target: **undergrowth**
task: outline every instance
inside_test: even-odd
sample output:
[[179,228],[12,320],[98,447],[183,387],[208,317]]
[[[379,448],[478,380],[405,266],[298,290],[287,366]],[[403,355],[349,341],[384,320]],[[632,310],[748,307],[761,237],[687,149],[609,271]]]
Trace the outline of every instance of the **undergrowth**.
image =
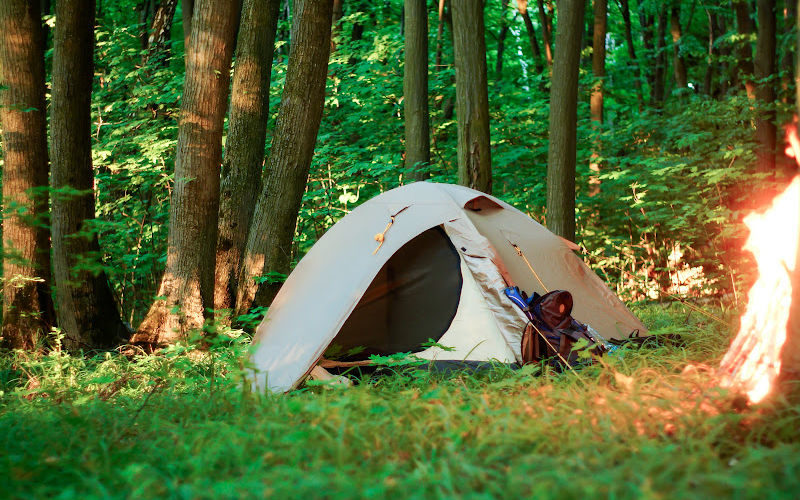
[[[636,311],[654,333],[679,334],[642,349],[626,348],[574,373],[538,373],[538,366],[516,371],[500,368],[484,373],[433,374],[426,371],[389,369],[378,375],[363,375],[356,386],[345,390],[315,384],[285,395],[255,394],[248,389],[247,340],[221,336],[204,352],[179,346],[158,354],[127,357],[111,353],[80,357],[54,351],[45,356],[14,352],[0,357],[0,496],[15,498],[171,497],[190,498],[269,496],[280,497],[534,497],[538,498],[609,497],[790,497],[800,490],[800,459],[797,427],[800,405],[782,396],[765,405],[747,407],[738,399],[714,387],[712,372],[727,347],[733,328],[677,303],[642,307]],[[735,322],[735,311],[716,310],[723,322]]]

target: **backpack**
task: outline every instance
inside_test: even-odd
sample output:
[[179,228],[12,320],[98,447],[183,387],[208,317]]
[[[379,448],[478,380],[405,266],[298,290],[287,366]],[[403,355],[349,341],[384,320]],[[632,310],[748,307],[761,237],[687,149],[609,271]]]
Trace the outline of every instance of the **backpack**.
[[579,356],[577,351],[573,350],[573,346],[579,339],[584,338],[591,344],[591,353],[600,354],[609,351],[609,346],[601,336],[589,326],[581,323],[572,318],[573,299],[570,292],[563,290],[555,290],[542,295],[535,293],[530,297],[517,287],[509,287],[503,291],[511,301],[520,308],[529,320],[523,332],[521,344],[522,363],[526,364],[547,361],[550,365],[559,370],[579,364]]

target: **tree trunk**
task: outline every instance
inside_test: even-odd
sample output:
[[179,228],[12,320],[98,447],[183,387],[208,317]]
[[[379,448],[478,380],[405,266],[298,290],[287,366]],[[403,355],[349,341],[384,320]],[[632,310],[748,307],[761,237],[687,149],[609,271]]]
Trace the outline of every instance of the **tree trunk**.
[[453,18],[453,36],[456,77],[456,110],[458,130],[458,183],[491,194],[492,184],[491,156],[489,126],[487,74],[483,10],[482,2],[471,0],[453,0],[452,6]]
[[655,69],[653,75],[653,80],[651,98],[651,105],[659,107],[664,103],[665,94],[666,51],[665,53],[666,46],[665,41],[667,17],[666,12],[666,6],[661,6],[659,11],[656,41]]
[[434,70],[437,71],[442,67],[442,60],[443,44],[444,40],[443,36],[444,26],[444,16],[445,0],[438,0],[438,16],[437,41],[435,59],[435,66]]
[[139,14],[139,23],[141,26],[140,41],[142,50],[147,49],[148,37],[148,30],[153,7],[155,0],[145,0],[138,3],[136,9]]
[[743,85],[749,98],[755,100],[755,83],[753,79],[754,71],[753,55],[750,41],[753,31],[753,25],[749,10],[747,0],[734,0],[733,5],[735,12],[738,33],[742,39],[738,45],[738,74],[736,79],[737,83]]
[[553,64],[552,45],[552,5],[548,3],[551,11],[549,16],[545,9],[543,0],[538,0],[537,3],[539,16],[542,28],[542,34],[544,50],[545,55],[548,68],[552,68]]
[[257,197],[260,190],[269,108],[269,93],[280,0],[244,0],[242,11],[242,23],[238,38],[231,96],[229,125],[222,167],[217,249],[216,254],[215,289],[214,303],[216,309],[234,309],[238,283],[238,274]]
[[605,59],[606,53],[605,40],[606,34],[607,0],[594,0],[593,12],[594,18],[592,66],[594,80],[590,100],[590,107],[591,119],[598,124],[603,124],[603,103],[604,97],[603,86],[603,81],[605,77]]
[[641,75],[639,63],[636,53],[632,33],[632,29],[629,4],[628,0],[619,0],[619,8],[624,21],[625,35],[628,55],[631,62],[634,75],[634,81],[639,111],[643,110],[643,98],[641,80]]
[[265,273],[288,273],[291,260],[291,248],[296,226],[297,217],[306,184],[323,110],[330,45],[332,10],[332,2],[315,0],[296,0],[290,52],[285,86],[273,138],[268,166],[249,232],[244,261],[240,275],[236,309],[238,314],[245,313],[253,302],[259,306],[268,305],[280,286],[274,282],[260,288],[255,279]]
[[100,253],[97,237],[85,224],[95,217],[91,149],[91,115],[90,111],[93,70],[95,0],[58,0],[56,7],[56,19],[52,76],[51,137],[51,157],[53,277],[56,289],[58,324],[65,336],[65,346],[70,349],[104,347],[112,347],[125,339],[128,333],[121,320],[104,272],[99,271],[103,263],[95,260]]
[[[782,45],[784,48],[781,62],[782,84],[781,82],[782,91],[781,100],[786,104],[790,104],[793,97],[792,88],[796,79],[794,60],[794,43]],[[792,35],[794,31],[794,27],[797,16],[797,7],[796,0],[785,0],[784,17],[784,21],[783,30],[787,39],[793,41]]]
[[195,6],[181,109],[175,167],[175,183],[172,196],[169,221],[167,264],[158,292],[159,299],[152,305],[131,342],[152,345],[160,345],[184,338],[188,331],[202,328],[207,312],[214,309],[214,273],[220,188],[221,141],[229,87],[229,78],[234,34],[238,11],[238,0],[198,0]]
[[430,162],[430,146],[428,96],[428,30],[426,0],[405,0],[405,63],[404,67],[405,161],[407,175],[411,180],[420,181],[428,178],[427,169]]
[[575,242],[575,183],[576,161],[577,106],[581,35],[583,30],[584,0],[559,0],[557,6],[559,17],[556,35],[556,51],[553,69],[553,81],[561,84],[551,86],[550,103],[550,143],[548,153],[547,186],[547,206],[546,219],[548,229],[558,235]]
[[194,10],[195,0],[181,0],[182,10],[182,15],[184,39],[184,45],[185,57],[188,61],[188,57],[190,45],[192,22]]
[[[594,20],[593,37],[592,67],[594,80],[590,98],[590,113],[595,133],[599,135],[603,121],[605,65],[606,51],[605,41],[607,26],[607,0],[594,0],[593,11]],[[600,189],[599,173],[601,168],[600,161],[602,146],[600,140],[596,139],[594,145],[590,165],[591,176],[589,180],[589,195],[593,196],[599,193]]]
[[673,56],[674,74],[676,85],[680,90],[688,88],[688,79],[685,61],[681,53],[681,45],[682,31],[680,23],[680,0],[674,0],[670,10],[670,31],[673,43]]
[[534,67],[537,74],[542,74],[544,71],[541,52],[537,39],[534,26],[528,13],[527,6],[528,0],[517,0],[517,4],[518,10],[524,22],[530,45],[532,52]]
[[508,8],[509,0],[501,0],[501,16],[500,21],[501,25],[498,37],[497,54],[495,70],[495,77],[496,81],[502,80],[503,64],[505,42],[509,27],[506,19],[506,15]]
[[155,57],[157,65],[165,66],[169,59],[171,31],[172,23],[177,6],[179,0],[162,0],[159,4],[155,12],[150,28],[146,46],[146,52],[143,58],[143,67],[146,67]]
[[1,90],[0,121],[2,125],[3,164],[2,175],[4,212],[3,217],[3,308],[2,341],[8,348],[35,349],[54,323],[55,315],[50,295],[50,263],[46,189],[48,181],[48,164],[46,124],[44,46],[40,4],[38,0],[8,0],[0,3],[0,80]]
[[758,105],[756,125],[756,135],[760,146],[757,152],[760,171],[772,174],[775,170],[776,132],[774,103],[775,99],[776,39],[776,29],[775,0],[758,0],[757,8],[758,20],[758,36],[755,61],[755,79],[759,82],[756,88],[755,94]]

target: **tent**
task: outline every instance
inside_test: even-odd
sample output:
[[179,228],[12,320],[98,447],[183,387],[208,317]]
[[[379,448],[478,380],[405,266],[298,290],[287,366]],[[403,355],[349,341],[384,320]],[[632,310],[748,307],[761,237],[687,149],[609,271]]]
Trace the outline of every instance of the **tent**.
[[[605,338],[625,338],[635,330],[646,331],[643,325],[573,251],[577,246],[555,235],[522,212],[496,198],[462,186],[424,182],[418,182],[387,191],[356,208],[326,232],[294,269],[273,301],[254,338],[255,386],[281,392],[297,387],[333,343],[343,352],[355,348],[363,348],[362,356],[414,351],[418,357],[434,360],[494,360],[510,362],[520,361],[520,342],[527,318],[502,292],[511,283],[530,293],[566,289],[574,295],[573,318],[590,325]],[[440,345],[420,346],[431,338]]]

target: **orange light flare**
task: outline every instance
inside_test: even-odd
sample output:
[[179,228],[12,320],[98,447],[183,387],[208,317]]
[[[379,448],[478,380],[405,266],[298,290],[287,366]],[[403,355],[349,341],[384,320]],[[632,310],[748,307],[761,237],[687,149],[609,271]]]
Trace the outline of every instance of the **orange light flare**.
[[[792,297],[792,275],[795,271],[800,223],[800,176],[796,176],[787,188],[773,199],[766,211],[747,215],[744,221],[751,232],[743,248],[752,252],[757,260],[758,277],[748,293],[747,307],[740,320],[739,331],[722,361],[719,370],[721,386],[744,392],[751,403],[759,403],[769,394],[781,368],[781,350],[786,340]],[[796,122],[786,127],[787,154],[798,160],[800,156],[800,145]]]

